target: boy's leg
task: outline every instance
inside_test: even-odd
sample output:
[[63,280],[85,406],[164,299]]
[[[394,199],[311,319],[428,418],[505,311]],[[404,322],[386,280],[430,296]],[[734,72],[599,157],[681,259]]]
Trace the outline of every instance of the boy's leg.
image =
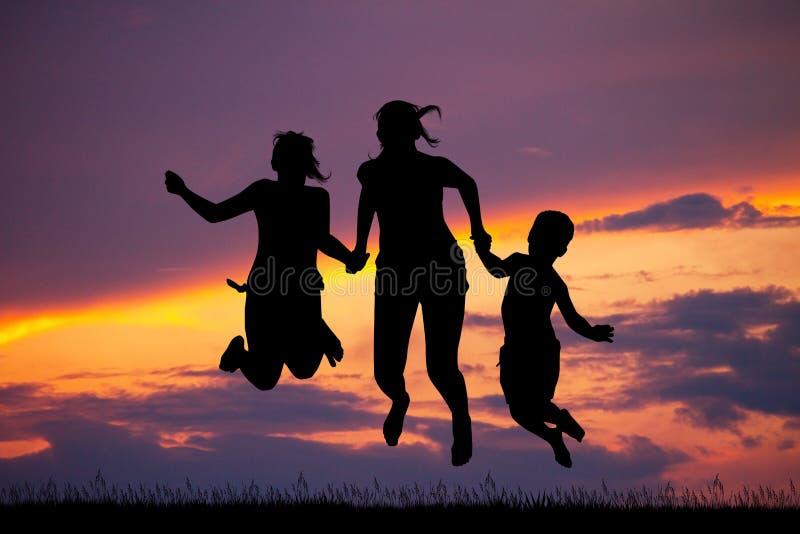
[[557,463],[568,468],[572,467],[572,462],[570,454],[564,443],[561,431],[557,428],[551,428],[547,426],[542,418],[542,409],[531,409],[527,406],[521,406],[516,403],[511,403],[509,407],[512,418],[525,429],[543,439],[549,443],[553,449]]
[[569,411],[565,409],[558,410],[558,415],[554,422],[563,432],[580,443],[585,435],[585,431],[577,421],[572,416]]
[[454,440],[451,452],[452,465],[462,465],[468,462],[472,454],[471,420],[469,416],[467,392],[464,378],[458,367],[458,350],[461,334],[464,314],[465,296],[457,294],[427,295],[422,299],[422,308],[426,345],[426,361],[429,378],[442,396],[452,413],[452,423]]
[[[544,393],[547,398],[551,399],[553,398],[560,371],[560,342],[554,341],[551,346],[546,347],[542,355],[542,365],[539,373],[543,382],[542,387]],[[566,409],[561,409],[549,400],[544,408],[544,421],[555,424],[561,430],[569,436],[581,442],[585,434],[584,430]]]
[[545,422],[557,417],[560,412],[557,406],[550,401],[555,382],[552,376],[542,382],[543,369],[541,367],[541,362],[534,359],[538,354],[531,354],[532,347],[521,349],[519,345],[504,345],[500,351],[500,382],[513,419],[525,429],[548,442],[554,450],[556,462],[565,467],[571,467],[572,463],[570,455],[564,443],[560,429],[548,427]]
[[580,442],[585,435],[585,431],[566,409],[559,409],[558,406],[549,401],[543,409],[543,421],[554,424],[564,433]]
[[418,304],[417,298],[413,296],[388,293],[382,294],[376,291],[375,300],[374,339],[374,374],[377,385],[385,395],[392,400],[392,405],[383,425],[383,432],[386,443],[390,446],[397,445],[403,426],[404,419],[410,400],[405,388],[404,373],[410,336]]

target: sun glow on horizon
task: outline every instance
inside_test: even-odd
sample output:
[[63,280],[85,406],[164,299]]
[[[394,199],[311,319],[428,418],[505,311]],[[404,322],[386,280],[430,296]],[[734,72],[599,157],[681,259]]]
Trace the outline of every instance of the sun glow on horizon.
[[[89,393],[98,400],[147,399],[165,392],[190,392],[229,387],[227,380],[243,380],[240,374],[225,377],[215,366],[230,337],[243,333],[244,296],[236,293],[215,277],[185,286],[156,289],[82,306],[5,316],[0,319],[0,348],[4,384],[44,384],[43,399]],[[640,322],[662,302],[703,289],[722,292],[744,287],[784,286],[794,295],[800,290],[800,273],[793,257],[784,253],[800,245],[796,227],[778,228],[714,228],[660,232],[644,231],[577,233],[566,255],[554,264],[570,288],[576,307],[590,320],[616,313]],[[625,348],[626,323],[617,323],[618,344],[576,345],[565,341],[562,350],[562,372],[555,400],[579,413],[592,443],[618,455],[652,442],[684,460],[673,464],[665,475],[688,484],[697,481],[697,463],[738,473],[737,463],[746,457],[757,457],[778,469],[779,461],[771,459],[765,450],[780,447],[782,458],[797,458],[790,443],[800,439],[797,431],[783,429],[783,419],[750,412],[743,416],[749,430],[700,429],[678,402],[625,406],[623,397],[637,378],[638,353]],[[375,272],[374,255],[364,272],[354,277],[334,261],[320,256],[319,266],[324,278],[323,315],[345,345],[345,359],[334,370],[325,361],[309,384],[324,391],[351,394],[346,407],[380,415],[390,406],[372,377],[372,288]],[[495,430],[515,427],[502,403],[496,355],[503,338],[499,314],[506,281],[492,278],[479,262],[469,241],[463,241],[470,285],[467,300],[467,318],[460,348],[460,360],[472,405],[473,422]],[[449,411],[425,372],[422,313],[418,313],[411,339],[406,379],[411,398],[410,419],[448,424]],[[340,428],[283,430],[268,435],[308,441],[352,452],[383,444],[380,429],[349,424]],[[172,428],[152,428],[161,448],[214,452],[214,443],[227,429],[176,426]],[[494,219],[494,251],[501,256],[526,251],[529,216],[508,215],[505,219]],[[46,451],[51,445],[44,437],[0,442],[0,458],[15,458]],[[444,445],[427,434],[422,422],[408,425],[402,444],[422,447],[439,454]],[[718,377],[732,374],[731,366],[715,365],[692,370],[696,377]],[[757,341],[767,340],[776,326],[767,322],[750,326],[746,335]],[[281,382],[306,386],[285,372]],[[138,423],[127,420],[118,424],[133,431]],[[559,338],[565,327],[554,311]],[[648,441],[640,443],[623,436],[645,436]],[[253,392],[267,399],[281,392]]]

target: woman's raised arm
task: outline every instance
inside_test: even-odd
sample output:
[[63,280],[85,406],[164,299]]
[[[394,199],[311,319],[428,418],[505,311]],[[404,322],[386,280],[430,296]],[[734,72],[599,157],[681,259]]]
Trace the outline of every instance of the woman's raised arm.
[[370,190],[368,178],[366,176],[365,163],[358,169],[358,178],[362,186],[361,192],[359,198],[357,213],[357,229],[356,244],[353,252],[358,255],[362,255],[366,253],[367,244],[372,224],[376,211]]
[[471,237],[475,242],[490,243],[491,237],[484,228],[481,213],[478,189],[474,179],[449,160],[445,158],[440,158],[442,165],[441,173],[442,185],[445,187],[451,187],[457,189],[461,197],[464,204],[470,220],[471,230]]

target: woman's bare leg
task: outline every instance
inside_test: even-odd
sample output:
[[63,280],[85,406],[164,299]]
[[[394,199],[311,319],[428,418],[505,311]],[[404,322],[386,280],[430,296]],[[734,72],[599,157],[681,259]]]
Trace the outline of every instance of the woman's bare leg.
[[404,419],[410,400],[405,388],[404,371],[407,359],[408,345],[418,303],[415,296],[395,294],[376,294],[375,301],[374,345],[374,374],[377,384],[383,393],[392,400],[392,406],[383,425],[383,432],[386,443],[390,446],[397,445],[403,426]]
[[426,362],[429,377],[451,410],[453,430],[452,464],[456,466],[466,464],[472,456],[471,420],[469,416],[466,386],[463,376],[458,367],[458,352],[464,315],[465,295],[449,294],[447,295],[429,295],[422,299],[422,310],[425,330],[426,350]]

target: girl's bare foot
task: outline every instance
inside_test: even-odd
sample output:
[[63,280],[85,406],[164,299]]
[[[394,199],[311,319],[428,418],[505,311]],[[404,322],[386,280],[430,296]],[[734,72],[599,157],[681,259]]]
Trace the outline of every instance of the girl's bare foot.
[[244,345],[244,340],[242,336],[235,336],[230,342],[220,359],[219,368],[224,371],[232,373],[239,369],[241,355],[245,352]]
[[337,363],[341,361],[344,353],[342,345],[338,343],[338,345],[330,349],[325,351],[325,355],[327,358],[331,367],[336,367]]

